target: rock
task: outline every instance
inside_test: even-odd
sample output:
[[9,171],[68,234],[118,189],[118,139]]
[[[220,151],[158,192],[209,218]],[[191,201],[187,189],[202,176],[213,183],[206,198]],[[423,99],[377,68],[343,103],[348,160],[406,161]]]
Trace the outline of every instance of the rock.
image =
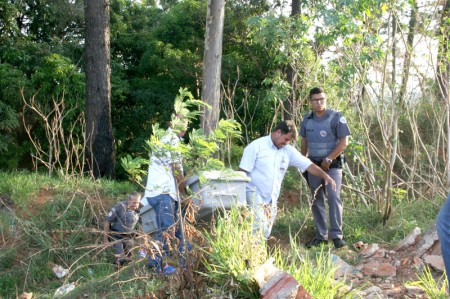
[[420,228],[416,227],[417,228],[414,228],[412,232],[411,232],[402,240],[398,243],[394,249],[397,251],[408,249],[408,248],[416,243],[421,234],[421,232]]
[[391,289],[395,287],[394,284],[385,282],[385,283],[380,284],[379,287],[384,290],[389,289]]
[[373,256],[373,258],[385,258],[386,256],[386,250],[382,248],[378,250],[377,250]]
[[421,269],[422,271],[425,265],[422,259],[418,257],[414,257],[413,260],[414,265],[421,271]]
[[273,276],[267,282],[260,290],[260,298],[263,299],[313,299],[306,291],[297,281],[295,278],[286,272],[280,271]]
[[63,267],[59,265],[55,265],[52,269],[52,270],[58,279],[62,278],[68,274],[69,272],[69,270],[64,268]]
[[402,286],[397,286],[385,291],[384,294],[388,296],[388,298],[404,298],[405,290],[406,289]]
[[406,294],[411,297],[424,294],[424,292],[420,287],[416,286],[406,286]]
[[71,283],[69,284],[65,284],[58,288],[55,292],[54,297],[58,298],[61,297],[65,296],[67,294],[71,291],[75,289],[75,283]]
[[373,286],[361,292],[361,295],[366,296],[372,295],[375,294],[379,294],[383,291],[382,290],[380,287],[376,286]]
[[331,254],[331,259],[333,267],[336,268],[335,275],[334,273],[334,278],[337,279],[344,276],[348,277],[351,276],[355,275],[360,272],[359,271],[358,269],[350,265],[343,260],[339,257],[333,254]]
[[374,243],[373,244],[369,244],[368,246],[361,250],[360,255],[366,258],[372,256],[379,248],[378,244]]
[[257,269],[254,277],[260,288],[260,298],[265,299],[308,299],[312,298],[294,277],[288,273],[278,269],[273,265],[274,259],[270,257],[266,262]]
[[363,265],[363,267],[362,271],[364,275],[374,277],[388,277],[395,276],[396,274],[396,267],[395,267],[388,263],[380,263],[376,261],[373,261]]
[[273,265],[274,259],[274,258],[270,257],[265,263],[260,266],[259,266],[255,272],[254,277],[255,280],[258,284],[260,288],[262,288],[272,276],[276,274],[279,270]]
[[443,272],[445,268],[444,266],[444,262],[442,256],[434,255],[425,255],[423,256],[424,260],[425,264],[426,264],[434,268],[435,269],[440,271]]
[[428,254],[433,255],[441,255],[441,244],[439,240],[435,242],[432,247],[429,251]]
[[410,264],[410,259],[408,258],[403,258],[401,261],[401,265],[404,266],[406,266]]
[[381,293],[382,294],[372,294],[366,297],[368,298],[365,299],[385,299],[389,298],[385,295]]
[[429,249],[433,247],[434,244],[438,241],[438,237],[436,228],[435,224],[433,224],[426,233],[418,244],[417,249],[414,253],[414,256],[420,257],[426,253]]
[[32,299],[33,295],[33,293],[32,292],[28,293],[26,292],[24,292],[16,298],[21,299]]
[[368,246],[366,245],[368,244],[363,243],[365,242],[359,241],[353,244],[354,248],[361,250],[362,249]]

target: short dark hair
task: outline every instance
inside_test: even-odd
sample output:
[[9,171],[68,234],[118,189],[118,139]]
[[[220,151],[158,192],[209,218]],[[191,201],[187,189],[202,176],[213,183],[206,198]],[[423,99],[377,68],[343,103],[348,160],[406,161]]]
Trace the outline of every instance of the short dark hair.
[[274,128],[272,132],[276,132],[276,131],[280,130],[282,134],[286,134],[291,133],[294,140],[295,138],[296,140],[298,133],[297,128],[295,124],[292,120],[285,120],[287,121],[282,121],[278,123],[276,127]]
[[138,191],[134,191],[130,193],[128,197],[128,200],[133,199],[141,199],[142,196],[141,193],[137,192]]
[[311,89],[309,93],[309,97],[311,100],[312,95],[317,94],[324,93],[324,89],[321,87],[315,87]]

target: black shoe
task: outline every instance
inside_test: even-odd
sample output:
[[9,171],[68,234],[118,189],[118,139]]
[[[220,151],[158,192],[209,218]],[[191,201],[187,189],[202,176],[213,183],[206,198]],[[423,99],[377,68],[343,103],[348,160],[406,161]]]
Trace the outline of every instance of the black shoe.
[[333,241],[335,248],[340,248],[346,245],[345,241],[341,240],[343,239],[335,238],[337,239],[333,239]]
[[314,238],[314,239],[310,241],[305,244],[306,248],[309,248],[321,245],[322,244],[327,244],[328,242],[329,241],[325,240]]

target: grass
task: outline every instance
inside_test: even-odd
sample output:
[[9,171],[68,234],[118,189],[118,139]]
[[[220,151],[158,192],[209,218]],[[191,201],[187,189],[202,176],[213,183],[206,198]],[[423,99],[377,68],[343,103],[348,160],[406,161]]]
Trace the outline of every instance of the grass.
[[427,266],[423,271],[419,272],[418,279],[420,280],[408,283],[407,285],[414,286],[418,286],[424,291],[427,298],[440,299],[444,299],[449,298],[447,291],[448,287],[448,283],[447,276],[443,274],[440,279],[435,279],[432,274],[429,268]]
[[331,252],[331,247],[327,246],[322,246],[308,250],[299,246],[296,238],[290,235],[290,243],[288,249],[277,247],[273,248],[272,254],[275,258],[275,265],[279,268],[291,274],[307,291],[313,298],[351,298],[356,296],[354,290],[351,292],[347,291],[344,280],[335,280],[334,277],[336,270],[333,266]]
[[[380,215],[372,205],[369,209],[362,206],[358,208],[347,208],[344,201],[343,228],[346,242],[351,244],[360,241],[367,243],[383,243],[393,246],[401,240],[412,231],[415,227],[419,227],[423,233],[427,231],[430,225],[434,223],[439,210],[440,202],[436,203],[431,201],[420,200],[413,203],[402,202],[393,208],[393,212],[386,225],[383,226]],[[278,214],[273,230],[276,235],[288,235],[291,230],[301,242],[305,242],[309,239],[314,237],[314,223],[312,214],[308,205],[297,206],[289,206],[281,210]]]
[[[148,272],[144,261],[137,261],[117,272],[112,265],[112,250],[103,246],[101,233],[103,217],[111,206],[136,188],[133,184],[105,180],[75,179],[68,181],[61,178],[26,172],[1,172],[0,180],[0,298],[14,298],[24,291],[34,293],[35,298],[52,298],[56,289],[65,283],[76,282],[77,286],[66,298],[80,298],[87,294],[92,298],[131,298],[140,297],[159,298],[163,297],[204,298],[218,297],[259,298],[258,287],[254,278],[256,269],[271,256],[275,258],[275,265],[294,276],[314,298],[352,298],[352,294],[345,294],[343,282],[334,280],[334,271],[330,259],[329,246],[322,247],[317,250],[306,250],[300,245],[314,234],[314,223],[307,205],[286,207],[280,211],[272,233],[283,245],[270,248],[262,238],[251,233],[252,217],[246,211],[236,210],[226,213],[214,223],[201,231],[203,240],[194,243],[197,262],[189,279],[180,275],[168,278],[155,276]],[[344,232],[348,243],[359,241],[395,244],[417,226],[425,230],[435,218],[437,211],[436,204],[428,201],[418,201],[413,204],[400,201],[394,208],[393,213],[386,226],[381,225],[380,217],[375,210],[355,207],[347,208],[344,213]],[[425,289],[430,298],[440,298],[445,289],[444,284],[425,273],[415,284]],[[51,269],[53,265],[60,265],[70,270],[69,275],[61,280],[56,278]]]
[[206,238],[212,250],[206,253],[205,267],[209,271],[204,275],[221,285],[230,285],[234,280],[238,298],[258,298],[258,289],[255,283],[254,278],[258,269],[270,256],[274,257],[276,267],[289,273],[315,298],[345,298],[354,294],[345,293],[345,281],[334,281],[335,269],[332,264],[330,248],[325,246],[316,251],[309,251],[299,247],[294,237],[290,236],[290,246],[286,248],[276,247],[269,250],[261,237],[256,239],[251,233],[251,217],[244,217],[237,211],[231,211],[218,221],[216,230],[210,234],[206,233]]
[[[110,252],[104,254],[104,248],[100,242],[103,217],[112,204],[123,198],[135,188],[130,184],[108,181],[95,181],[84,178],[74,179],[70,181],[35,173],[21,172],[14,173],[0,172],[0,221],[1,225],[0,234],[0,244],[2,248],[0,256],[0,297],[11,298],[22,291],[33,291],[36,295],[52,293],[47,289],[54,290],[63,283],[55,277],[51,269],[55,263],[71,270],[72,279],[78,280],[86,276],[84,264],[110,264]],[[114,273],[114,268],[109,265],[109,271]]]
[[250,214],[243,214],[241,209],[232,209],[231,211],[223,213],[223,215],[217,219],[217,223],[214,229],[210,232],[205,232],[205,237],[208,247],[205,251],[204,265],[207,270],[203,273],[209,280],[214,282],[222,287],[214,291],[223,296],[222,286],[227,285],[227,289],[240,298],[258,298],[258,290],[253,280],[254,272],[257,266],[262,264],[267,258],[267,249],[262,235],[256,235],[252,234],[253,219]]

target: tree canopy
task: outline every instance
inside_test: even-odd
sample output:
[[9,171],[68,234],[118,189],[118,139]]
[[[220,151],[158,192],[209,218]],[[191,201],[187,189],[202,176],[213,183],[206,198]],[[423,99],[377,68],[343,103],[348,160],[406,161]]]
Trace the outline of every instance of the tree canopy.
[[[448,43],[449,25],[447,1],[427,1],[419,4],[414,1],[339,1],[299,2],[296,13],[291,15],[291,2],[226,1],[221,71],[220,118],[236,119],[243,128],[242,146],[267,133],[275,122],[285,117],[285,107],[297,124],[308,109],[307,92],[314,86],[324,86],[330,99],[329,106],[344,112],[352,128],[352,141],[347,151],[349,166],[360,182],[358,189],[365,190],[372,201],[380,203],[380,198],[396,198],[399,189],[405,191],[408,197],[443,195],[450,167],[448,162],[449,84],[447,67],[449,62]],[[37,150],[30,140],[38,140],[43,152],[50,148],[42,122],[35,112],[22,107],[31,100],[43,111],[52,112],[52,103],[64,99],[64,107],[70,111],[61,123],[66,135],[82,140],[81,128],[71,130],[73,122],[83,116],[86,63],[84,37],[85,28],[83,1],[19,1],[1,0],[0,43],[0,151],[5,158],[0,163],[3,169],[30,168],[34,165],[29,153]],[[138,156],[146,153],[143,145],[150,135],[153,124],[168,124],[175,98],[180,88],[187,88],[197,100],[201,98],[203,61],[207,8],[206,1],[193,0],[156,2],[152,1],[110,0],[111,60],[111,114],[117,160],[128,155]],[[119,177],[125,177],[117,162]],[[286,99],[291,99],[295,104],[286,106]]]

